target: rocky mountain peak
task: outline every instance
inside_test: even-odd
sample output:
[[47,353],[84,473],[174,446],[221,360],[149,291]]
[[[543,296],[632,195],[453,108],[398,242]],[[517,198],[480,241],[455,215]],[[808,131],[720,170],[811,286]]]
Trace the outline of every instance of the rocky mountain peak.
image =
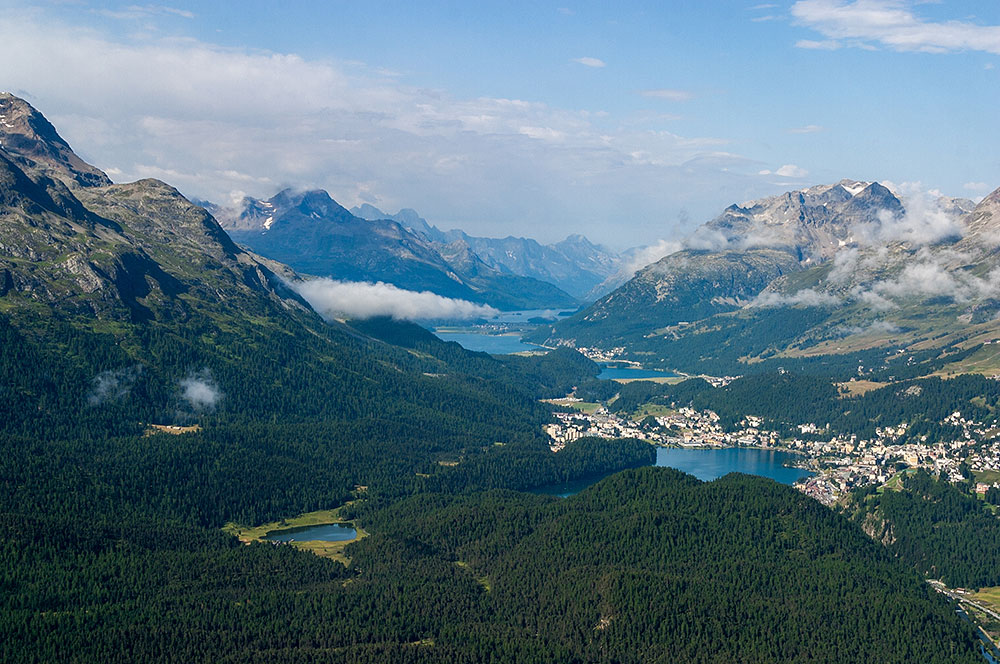
[[42,171],[48,176],[59,179],[69,186],[105,186],[113,183],[102,171],[80,159],[45,117],[24,100],[8,93],[0,93],[0,147],[11,156],[19,166]]
[[985,208],[1000,209],[1000,188],[998,188],[983,199],[977,206],[977,208]]
[[889,189],[877,182],[873,182],[852,197],[843,207],[841,213],[850,218],[856,223],[873,223],[878,221],[879,217],[887,212],[896,217],[903,215],[905,211],[903,204]]
[[368,203],[364,203],[349,209],[351,213],[360,218],[368,220],[372,220],[387,219],[392,217],[375,206]]
[[972,248],[995,250],[1000,246],[1000,189],[997,189],[983,199],[964,219],[967,231],[960,245],[963,249]]

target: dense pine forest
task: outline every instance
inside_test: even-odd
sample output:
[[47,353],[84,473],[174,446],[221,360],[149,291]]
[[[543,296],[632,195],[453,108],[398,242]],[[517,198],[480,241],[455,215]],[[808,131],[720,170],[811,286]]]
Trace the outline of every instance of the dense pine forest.
[[[207,345],[197,330],[149,336],[148,358],[187,357],[181,366],[207,366],[222,397],[211,411],[188,412],[171,390],[169,364],[147,364],[119,376],[119,392],[100,404],[93,397],[119,346],[66,324],[60,334],[41,338],[5,321],[2,371],[8,391],[2,482],[2,633],[9,661],[538,661],[799,661],[808,653],[818,661],[907,661],[932,651],[923,661],[976,661],[974,638],[943,600],[843,517],[772,481],[734,476],[708,485],[665,468],[614,476],[569,500],[508,491],[652,463],[652,448],[643,442],[584,439],[553,455],[539,432],[548,415],[536,399],[593,377],[597,367],[568,350],[546,358],[503,360],[468,352],[406,326],[374,320],[347,336],[337,372],[301,360],[316,335],[288,333],[280,364],[255,344]],[[345,503],[358,485],[367,485],[366,500],[353,504],[353,517],[372,534],[347,548],[348,565],[263,542],[245,547],[218,529],[229,520],[249,525]],[[182,435],[146,432],[145,425],[167,416],[195,419],[202,429]],[[387,381],[352,394],[354,375]],[[394,334],[400,347],[380,341]]]
[[979,500],[969,494],[969,487],[936,480],[923,470],[904,476],[902,490],[878,492],[872,488],[855,491],[853,506],[855,518],[875,539],[884,543],[890,552],[929,578],[940,579],[952,587],[977,588],[1000,585],[1000,519]]
[[[19,133],[0,148],[0,656],[4,662],[721,662],[976,662],[976,634],[922,580],[914,564],[896,558],[846,517],[770,480],[733,475],[707,484],[672,470],[649,468],[654,449],[643,441],[580,439],[554,454],[542,429],[553,415],[543,400],[574,389],[604,391],[595,363],[566,348],[538,357],[497,358],[442,342],[421,327],[387,319],[323,319],[292,289],[298,274],[234,245],[212,216],[165,183],[147,179],[121,186],[77,157],[44,118],[23,101],[4,94],[6,129]],[[276,543],[242,543],[222,529],[228,524],[252,526],[336,507],[366,532],[335,560]],[[729,421],[756,397],[754,389],[707,392],[700,383],[684,383],[657,398],[730,400]],[[621,471],[565,501],[520,490]],[[792,402],[796,415],[809,412],[807,399]]]

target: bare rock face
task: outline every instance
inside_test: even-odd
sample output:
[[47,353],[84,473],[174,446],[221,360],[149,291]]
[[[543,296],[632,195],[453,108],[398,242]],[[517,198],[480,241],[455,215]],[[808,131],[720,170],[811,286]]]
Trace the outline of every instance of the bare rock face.
[[958,244],[956,248],[978,254],[993,254],[1000,251],[1000,188],[984,198],[965,218],[966,233],[964,238]]
[[992,325],[997,307],[986,300],[1000,268],[1000,190],[975,206],[967,199],[914,197],[909,211],[901,198],[881,183],[843,180],[728,207],[686,239],[686,247],[638,271],[631,279],[578,314],[539,331],[532,341],[635,350],[655,357],[660,351],[650,339],[689,336],[717,328],[718,316],[745,309],[748,317],[766,308],[777,322],[789,308],[812,308],[810,327],[774,344],[777,353],[788,343],[816,345],[822,340],[839,339],[853,334],[875,336],[873,330],[883,330],[886,338],[901,330],[916,330],[922,318],[932,319],[955,335],[937,335],[952,342],[962,335],[956,324]]
[[879,223],[888,218],[898,218],[904,213],[903,204],[890,190],[878,183],[843,180],[833,185],[822,185],[729,207],[720,216],[706,224],[694,234],[692,246],[715,249],[724,247],[736,249],[767,247],[792,253],[804,262],[818,262],[829,259],[842,248],[856,243],[855,234],[859,228]]
[[105,282],[89,263],[79,253],[71,256],[62,264],[63,269],[73,278],[77,286],[85,293],[92,293],[104,287]]
[[163,317],[184,319],[191,307],[221,301],[234,308],[264,306],[264,300],[305,311],[309,307],[284,283],[296,276],[282,265],[283,277],[278,277],[263,260],[239,248],[206,210],[191,203],[172,187],[154,179],[116,185],[103,173],[79,158],[45,118],[24,101],[7,94],[0,95],[0,298],[23,298],[38,303],[56,304],[66,310],[137,321]]
[[0,93],[0,147],[22,165],[28,163],[42,170],[49,176],[62,181],[71,187],[103,186],[113,184],[104,172],[80,159],[47,119],[24,100],[7,93]]

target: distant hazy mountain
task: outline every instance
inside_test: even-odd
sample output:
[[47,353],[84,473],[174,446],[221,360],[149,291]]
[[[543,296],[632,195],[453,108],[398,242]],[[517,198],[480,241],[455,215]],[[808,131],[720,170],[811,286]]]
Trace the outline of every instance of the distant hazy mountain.
[[576,306],[575,299],[551,283],[494,269],[473,254],[463,255],[454,251],[442,251],[442,246],[392,220],[387,219],[367,220],[354,215],[321,190],[299,192],[285,190],[265,201],[246,198],[237,210],[216,210],[217,216],[234,240],[263,255],[286,264],[303,273],[352,281],[383,281],[408,290],[431,291],[440,295],[487,304],[503,309]]
[[[880,183],[843,180],[835,184],[817,186],[726,208],[718,217],[700,227],[686,242],[688,248],[667,256],[639,271],[634,278],[575,316],[540,330],[532,337],[535,342],[624,349],[625,355],[679,367],[739,373],[758,369],[768,357],[787,366],[806,363],[839,363],[839,370],[875,371],[884,366],[887,349],[906,359],[908,350],[929,355],[931,348],[944,348],[955,353],[974,353],[978,343],[991,340],[1000,329],[995,317],[1000,311],[1000,195],[994,193],[976,206],[966,199],[899,196]],[[846,356],[856,357],[851,370]],[[820,360],[829,356],[843,356],[836,360]]]
[[475,253],[487,265],[505,274],[528,277],[552,283],[578,298],[586,298],[590,292],[618,269],[621,255],[591,242],[582,235],[574,234],[555,244],[543,245],[533,239],[512,237],[492,238],[471,236],[460,230],[442,231],[422,218],[412,209],[403,209],[393,215],[389,215],[368,203],[350,210],[357,216],[371,220],[392,220],[438,244],[455,245],[448,253],[459,252],[466,248]]

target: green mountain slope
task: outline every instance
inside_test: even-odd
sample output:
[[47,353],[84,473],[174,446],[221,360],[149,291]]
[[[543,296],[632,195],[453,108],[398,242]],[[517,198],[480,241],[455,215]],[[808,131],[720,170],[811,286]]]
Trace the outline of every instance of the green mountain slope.
[[632,280],[579,314],[535,331],[529,338],[537,343],[618,350],[620,357],[691,372],[738,375],[779,369],[800,369],[842,379],[857,375],[885,378],[918,375],[914,371],[1000,371],[1000,358],[987,346],[1000,336],[996,290],[1000,265],[996,257],[1000,227],[995,194],[973,208],[971,201],[941,198],[931,201],[916,201],[908,211],[900,199],[880,184],[845,181],[832,186],[821,186],[732,207],[694,233],[688,244],[716,245],[714,250],[679,251],[641,270]]
[[717,313],[736,310],[751,300],[776,278],[787,272],[800,269],[797,261],[785,252],[762,249],[752,251],[715,253],[688,250],[677,253],[643,269],[629,282],[577,314],[551,327],[542,327],[530,336],[533,341],[545,344],[568,340],[575,346],[613,347],[636,336],[642,337],[656,329],[702,319]]
[[[162,182],[111,184],[75,165],[49,134],[50,147],[4,137],[0,184],[0,526],[0,637],[4,662],[553,662],[741,659],[747,661],[870,661],[876,649],[891,661],[974,662],[975,636],[941,599],[931,596],[915,572],[885,556],[844,518],[771,481],[731,478],[708,486],[660,468],[617,476],[568,501],[508,491],[651,463],[653,449],[644,442],[581,440],[554,454],[541,430],[551,413],[538,400],[595,377],[598,366],[565,348],[540,358],[499,359],[442,342],[420,328],[384,319],[327,324],[283,285],[291,270],[238,248],[209,216]],[[344,562],[265,542],[245,545],[219,529],[229,521],[249,526],[334,507],[371,534],[348,547]]]

